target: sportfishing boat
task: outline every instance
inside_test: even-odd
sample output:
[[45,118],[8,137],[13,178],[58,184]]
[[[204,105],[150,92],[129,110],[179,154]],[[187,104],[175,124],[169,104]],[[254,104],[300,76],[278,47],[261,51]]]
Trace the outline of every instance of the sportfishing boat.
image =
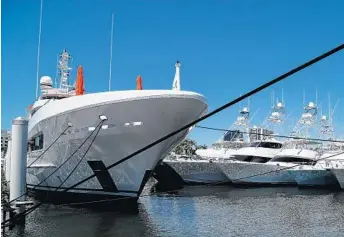
[[288,170],[289,173],[292,174],[298,186],[303,187],[316,187],[335,188],[339,187],[338,181],[335,175],[330,169],[335,168],[334,164],[339,163],[344,161],[343,151],[337,151],[337,153],[332,151],[330,152],[326,152],[321,155],[318,160],[292,168],[292,169]]
[[225,132],[222,137],[212,144],[212,147],[204,149],[197,149],[195,153],[198,158],[207,160],[210,159],[214,160],[223,159],[228,159],[233,158],[232,153],[241,148],[246,146],[248,139],[249,138],[245,138],[247,132],[251,121],[255,114],[250,119],[250,103],[248,103],[248,106],[241,109],[236,119],[228,131]]
[[[142,90],[142,77],[137,77],[137,90],[111,91],[86,94],[84,89],[83,68],[79,66],[75,87],[69,84],[69,77],[71,69],[69,63],[71,56],[65,49],[60,55],[58,66],[60,78],[60,84],[58,88],[53,87],[52,79],[47,76],[43,76],[40,81],[41,95],[29,109],[29,141],[27,186],[29,193],[39,199],[55,203],[65,203],[100,200],[108,199],[110,201],[120,197],[124,200],[136,202],[143,188],[155,167],[161,162],[166,155],[186,137],[190,129],[179,133],[171,137],[130,159],[120,162],[123,158],[133,153],[205,114],[207,110],[207,103],[203,95],[193,92],[180,90],[180,62],[175,63],[176,71],[172,90]],[[66,189],[91,175],[95,177],[67,191]],[[110,169],[105,168],[114,163],[119,164]]]
[[250,130],[251,143],[247,146],[236,151],[232,153],[234,159],[230,160],[224,160],[218,163],[219,168],[223,171],[230,180],[235,183],[242,183],[249,180],[241,180],[245,177],[249,177],[254,174],[256,168],[254,167],[267,162],[273,158],[281,149],[283,144],[284,143],[274,138],[273,130],[276,130],[276,125],[284,122],[285,110],[283,99],[282,98],[282,102],[277,101],[277,103],[273,106],[271,111],[268,117],[264,122],[266,129],[260,128],[255,128]]
[[224,173],[220,170],[216,164],[220,159],[230,159],[232,152],[244,146],[248,143],[244,141],[243,131],[242,130],[248,127],[250,118],[249,107],[245,107],[240,111],[236,120],[232,126],[217,142],[213,144],[212,148],[204,149],[198,149],[195,156],[177,157],[172,155],[165,159],[164,163],[168,165],[188,184],[215,184],[213,183],[223,184],[230,181],[229,180]]
[[[290,184],[297,185],[294,176],[289,173],[287,169],[303,164],[311,164],[317,159],[319,155],[317,151],[318,147],[322,143],[310,141],[305,139],[291,139],[284,142],[282,148],[274,157],[268,161],[252,162],[243,162],[237,161],[236,167],[236,171],[233,171],[232,165],[228,162],[220,166],[230,180],[234,183],[265,184]],[[313,102],[311,102],[304,108],[304,112],[296,127],[297,128],[296,132],[291,134],[299,133],[306,129],[307,133],[305,134],[307,137],[309,128],[314,125],[317,108]]]
[[326,139],[330,142],[323,142],[323,145],[320,151],[320,156],[318,160],[309,165],[301,165],[289,170],[289,171],[294,177],[299,187],[307,186],[318,187],[324,187],[328,188],[332,187],[336,188],[339,187],[338,180],[330,169],[332,167],[332,162],[338,162],[344,158],[342,154],[341,154],[344,150],[344,143],[334,142],[334,130],[333,126],[332,121],[333,114],[338,103],[338,99],[337,102],[332,110],[329,102],[329,113],[328,118],[326,115],[322,115],[320,121],[320,132],[323,139]]

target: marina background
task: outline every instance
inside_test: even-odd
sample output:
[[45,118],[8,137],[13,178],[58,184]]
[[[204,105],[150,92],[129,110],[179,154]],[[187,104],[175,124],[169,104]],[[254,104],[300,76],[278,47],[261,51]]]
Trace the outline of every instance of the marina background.
[[[114,2],[82,4],[78,2],[45,1],[39,75],[55,75],[56,57],[62,46],[73,52],[72,79],[76,77],[76,67],[81,64],[85,70],[86,93],[106,91],[108,86],[108,49],[111,12],[115,12],[115,27],[112,90],[135,89],[135,78],[139,73],[143,77],[143,89],[171,88],[173,63],[179,59],[182,64],[181,89],[200,92],[207,97],[210,111],[226,102],[342,42],[344,34],[341,30],[344,25],[343,16],[344,2],[334,0],[331,4],[318,1],[269,1],[258,3],[254,1],[242,2],[220,2],[199,1],[197,5],[180,1],[164,3],[157,1],[144,2],[132,1],[124,3]],[[28,216],[25,230],[18,226],[12,231],[8,232],[9,236],[151,236],[340,236],[344,233],[344,200],[343,191],[323,189],[307,189],[299,187],[267,187],[202,186],[185,186],[183,190],[162,194],[150,193],[152,180],[146,187],[139,201],[138,214],[123,214],[62,206],[43,205]],[[34,102],[37,34],[39,2],[7,1],[3,1],[3,17],[2,128],[9,128],[11,120],[19,115],[25,115],[27,107]],[[320,106],[320,113],[328,114],[328,96],[331,95],[332,107],[343,94],[343,54],[339,53],[271,88],[250,98],[250,112],[255,115],[251,125],[261,125],[271,109],[271,92],[280,100],[282,89],[288,118],[283,135],[288,135],[300,116],[304,105],[311,101]],[[240,107],[249,102],[245,101],[201,123],[203,126],[226,128],[234,121]],[[188,137],[192,139],[199,145],[209,145],[219,138],[223,132],[203,130],[196,127]],[[333,120],[337,139],[343,138],[344,101],[340,101]],[[303,92],[306,97],[303,102]]]

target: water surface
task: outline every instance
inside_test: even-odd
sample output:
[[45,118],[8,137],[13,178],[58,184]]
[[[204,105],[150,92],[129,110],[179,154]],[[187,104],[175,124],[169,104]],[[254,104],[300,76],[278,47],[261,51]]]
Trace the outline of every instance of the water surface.
[[9,232],[9,236],[62,237],[135,236],[267,236],[332,236],[344,236],[344,191],[335,192],[326,190],[299,189],[294,187],[254,188],[214,187],[195,186],[186,188],[174,194],[155,195],[140,198],[139,214],[122,214],[111,212],[100,212],[84,209],[45,205],[34,212],[28,217],[25,229],[16,228]]

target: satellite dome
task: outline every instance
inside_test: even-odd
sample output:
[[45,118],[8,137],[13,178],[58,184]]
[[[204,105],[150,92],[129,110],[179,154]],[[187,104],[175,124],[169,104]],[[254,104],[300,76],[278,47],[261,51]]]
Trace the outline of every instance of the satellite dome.
[[283,105],[280,101],[277,105],[278,108],[282,108],[283,106]]
[[313,102],[309,102],[309,105],[307,105],[311,108],[314,108],[315,106]]
[[321,120],[327,120],[326,114],[325,116],[324,114],[321,118]]
[[42,76],[40,80],[40,86],[41,90],[49,89],[52,88],[52,79],[48,76]]
[[244,107],[242,111],[243,112],[248,112],[248,108]]
[[40,80],[40,85],[43,86],[48,86],[52,87],[52,81],[51,77],[47,76],[42,76]]

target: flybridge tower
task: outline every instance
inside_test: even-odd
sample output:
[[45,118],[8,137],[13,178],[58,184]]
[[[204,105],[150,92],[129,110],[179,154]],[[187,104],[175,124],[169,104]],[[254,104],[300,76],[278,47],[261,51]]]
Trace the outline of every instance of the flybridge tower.
[[60,89],[68,93],[68,92],[71,87],[69,84],[69,78],[71,67],[69,67],[69,63],[71,59],[71,55],[65,50],[63,50],[63,52],[59,55],[59,59],[57,67],[58,67],[60,79]]

